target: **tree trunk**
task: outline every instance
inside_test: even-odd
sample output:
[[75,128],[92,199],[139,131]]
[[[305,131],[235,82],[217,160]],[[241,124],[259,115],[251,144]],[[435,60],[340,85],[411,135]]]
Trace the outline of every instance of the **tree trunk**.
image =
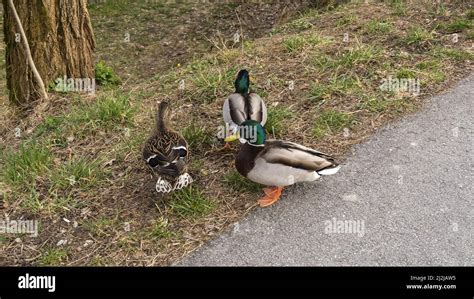
[[[95,45],[92,28],[87,8],[87,0],[13,0],[15,6],[27,37],[34,63],[46,86],[58,78],[94,78],[92,55]],[[7,0],[2,0],[4,11],[4,32],[6,48],[6,65],[7,85],[10,101],[17,104],[28,106],[40,97],[39,89],[29,66],[25,50],[21,43],[19,30],[13,17],[13,13],[7,4]]]

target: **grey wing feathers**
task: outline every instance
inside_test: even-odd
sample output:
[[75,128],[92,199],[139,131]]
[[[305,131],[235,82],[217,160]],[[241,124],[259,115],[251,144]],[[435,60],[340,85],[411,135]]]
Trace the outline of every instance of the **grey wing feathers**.
[[323,153],[303,146],[292,142],[276,140],[268,140],[265,145],[266,149],[262,152],[261,156],[269,163],[277,163],[296,168],[305,169],[311,171],[320,171],[320,170],[337,166],[334,161],[334,158],[329,155]]
[[265,105],[262,99],[255,93],[249,94],[248,101],[249,106],[246,108],[246,100],[242,95],[237,93],[233,93],[228,97],[224,103],[223,110],[223,116],[226,123],[238,125],[245,121],[250,119],[255,120],[259,122],[264,126],[266,122],[267,118],[267,110]]

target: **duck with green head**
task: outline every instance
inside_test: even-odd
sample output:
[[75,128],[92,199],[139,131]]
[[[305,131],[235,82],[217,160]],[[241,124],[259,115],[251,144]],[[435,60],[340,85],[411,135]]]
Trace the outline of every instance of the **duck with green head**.
[[223,107],[223,117],[228,129],[226,136],[235,134],[239,125],[247,120],[253,120],[258,122],[263,126],[265,125],[267,118],[267,109],[261,97],[250,89],[250,76],[247,70],[244,69],[239,71],[236,79],[234,82],[235,92],[230,95],[225,101]]
[[235,134],[225,139],[227,143],[238,139],[242,144],[236,157],[235,162],[236,169],[239,173],[252,181],[270,187],[264,189],[265,196],[258,201],[261,207],[269,206],[275,202],[280,198],[283,187],[291,185],[296,183],[316,180],[322,175],[328,175],[335,174],[340,168],[331,156],[295,143],[281,140],[266,140],[266,134],[264,129],[259,122],[252,120],[242,122]]

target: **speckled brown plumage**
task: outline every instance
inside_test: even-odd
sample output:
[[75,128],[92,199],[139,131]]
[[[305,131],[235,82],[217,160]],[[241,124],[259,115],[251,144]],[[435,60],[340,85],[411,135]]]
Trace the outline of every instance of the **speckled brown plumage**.
[[189,157],[188,145],[185,139],[178,133],[167,127],[170,111],[168,102],[161,102],[157,111],[156,126],[153,133],[144,144],[143,151],[143,158],[147,164],[157,176],[162,178],[172,183],[181,175],[186,172],[187,164]]

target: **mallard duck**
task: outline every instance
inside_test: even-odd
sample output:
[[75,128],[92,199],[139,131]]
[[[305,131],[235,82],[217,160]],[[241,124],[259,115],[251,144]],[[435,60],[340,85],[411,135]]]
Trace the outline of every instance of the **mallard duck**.
[[173,190],[180,189],[188,185],[192,182],[191,176],[186,172],[189,156],[188,145],[185,139],[178,133],[172,130],[167,127],[170,111],[168,102],[164,101],[160,103],[156,116],[156,126],[153,133],[144,144],[142,156],[147,164],[158,177],[156,185],[156,191],[167,193]]
[[331,175],[336,173],[340,168],[331,156],[295,143],[281,140],[266,140],[266,134],[264,129],[259,122],[252,120],[248,120],[241,124],[236,134],[228,137],[224,140],[227,142],[238,140],[242,143],[235,160],[235,165],[238,172],[245,177],[254,182],[271,187],[264,189],[265,196],[258,201],[261,207],[269,206],[277,201],[282,193],[283,187],[291,185],[295,183],[316,180],[322,175]]
[[261,97],[257,94],[250,91],[250,79],[249,72],[246,69],[240,70],[234,83],[235,88],[235,92],[230,95],[225,101],[223,107],[223,117],[226,124],[227,133],[226,136],[228,136],[236,133],[239,125],[247,120],[254,120],[258,122],[263,126],[265,125],[267,118],[267,109]]

